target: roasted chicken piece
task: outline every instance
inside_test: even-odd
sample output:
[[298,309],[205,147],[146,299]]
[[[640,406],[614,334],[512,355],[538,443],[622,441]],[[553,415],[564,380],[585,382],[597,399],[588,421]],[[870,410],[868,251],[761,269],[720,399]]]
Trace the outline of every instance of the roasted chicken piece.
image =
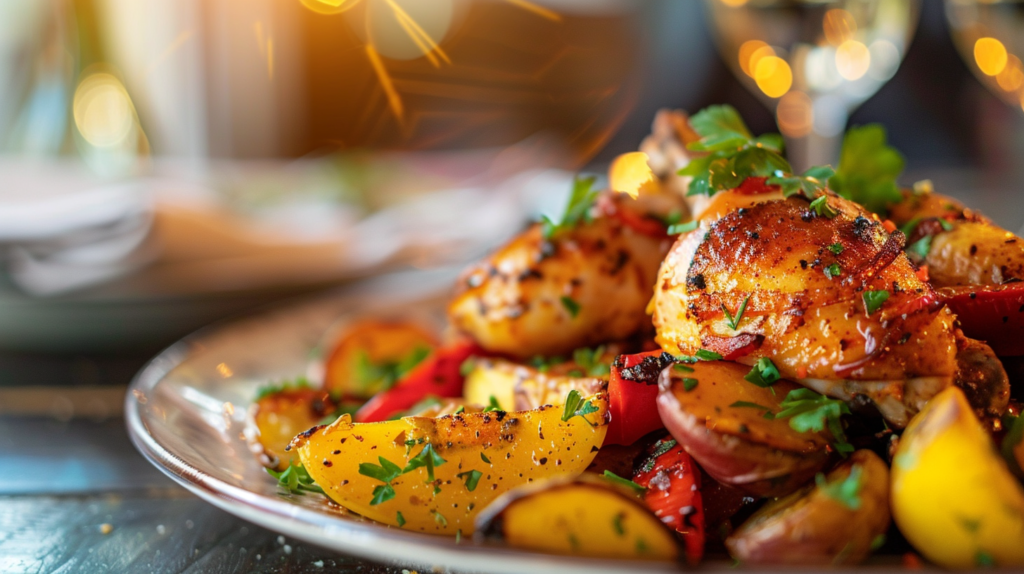
[[911,255],[920,263],[928,266],[929,281],[936,287],[948,287],[974,285],[995,285],[1024,280],[1024,240],[994,224],[991,220],[967,208],[957,200],[927,190],[915,192],[903,191],[904,201],[889,207],[889,217],[894,223],[907,229],[909,235],[907,245],[912,246],[923,240],[919,247],[911,249]]
[[[808,200],[798,196],[782,199],[780,194],[745,195],[733,191],[715,194],[697,229],[680,237],[662,265],[651,306],[659,344],[668,352],[692,355],[701,348],[717,351],[727,358],[752,365],[759,357],[771,358],[783,376],[829,396],[851,401],[860,396],[870,399],[892,424],[901,428],[932,396],[954,382],[957,348],[952,315],[945,309],[929,285],[919,278],[903,251],[902,233],[887,234],[878,220],[859,206],[829,192],[826,205],[813,210]],[[733,330],[726,309],[736,322]]]
[[[659,266],[671,243],[664,226],[652,214],[635,212],[638,208],[627,196],[605,196],[596,203],[593,219],[545,239],[541,225],[534,225],[486,259],[469,268],[457,282],[455,297],[447,309],[451,323],[489,351],[520,358],[566,354],[577,348],[625,338],[649,328],[650,323],[645,311]],[[682,208],[681,199],[674,202]]]

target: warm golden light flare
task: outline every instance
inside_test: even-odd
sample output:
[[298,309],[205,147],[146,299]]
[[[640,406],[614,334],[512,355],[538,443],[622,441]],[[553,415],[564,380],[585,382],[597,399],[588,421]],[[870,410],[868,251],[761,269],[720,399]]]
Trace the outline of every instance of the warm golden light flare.
[[985,74],[989,76],[995,76],[1004,70],[1007,65],[1008,55],[1006,48],[999,40],[989,37],[983,37],[976,41],[974,47],[974,54],[975,60],[980,70]]
[[78,131],[89,144],[96,147],[107,148],[119,145],[127,139],[135,125],[135,113],[130,98],[119,79],[110,73],[98,72],[85,77],[78,85],[73,100],[73,116]]
[[790,137],[804,137],[811,133],[813,125],[813,103],[811,99],[806,93],[799,91],[793,91],[785,94],[780,100],[776,110],[777,123],[783,135]]
[[738,61],[744,73],[750,77],[754,77],[754,70],[757,62],[754,58],[754,54],[759,54],[759,58],[765,56],[774,56],[774,52],[768,44],[760,40],[748,40],[740,46],[738,54]]
[[727,6],[732,7],[739,7],[745,5],[749,0],[720,0],[721,3]]
[[854,16],[846,10],[837,8],[828,10],[823,19],[823,29],[826,40],[834,46],[839,46],[845,42],[853,39],[854,35],[857,31],[857,25]]
[[379,55],[372,44],[367,44],[365,48],[367,56],[373,67],[383,90],[384,90],[388,103],[390,109],[400,123],[403,119],[404,115],[404,107],[400,96],[394,86],[390,76],[387,71]]
[[351,8],[358,3],[359,0],[300,0],[303,6],[316,13],[326,15],[331,15],[343,12]]
[[394,0],[384,0],[393,11],[396,19],[403,29],[427,58],[435,67],[439,67],[438,57],[450,65],[451,61],[449,57],[421,26]]
[[625,193],[633,198],[637,198],[641,190],[649,189],[656,184],[655,177],[648,163],[648,155],[643,152],[631,152],[617,156],[609,168],[609,185],[613,191]]
[[1007,63],[1003,70],[996,75],[996,80],[1000,88],[1007,92],[1016,92],[1024,83],[1024,66],[1021,61],[1017,56],[1010,54]]
[[773,98],[777,98],[785,94],[792,85],[793,79],[792,70],[786,61],[776,56],[768,56],[759,59],[754,70],[754,78],[759,88],[766,95]]
[[871,64],[871,55],[869,50],[863,43],[853,40],[848,40],[840,45],[836,50],[836,66],[839,73],[844,79],[851,81],[858,80],[866,74]]
[[556,12],[527,0],[505,0],[509,3],[536,14],[549,20],[556,21],[561,21],[562,17]]

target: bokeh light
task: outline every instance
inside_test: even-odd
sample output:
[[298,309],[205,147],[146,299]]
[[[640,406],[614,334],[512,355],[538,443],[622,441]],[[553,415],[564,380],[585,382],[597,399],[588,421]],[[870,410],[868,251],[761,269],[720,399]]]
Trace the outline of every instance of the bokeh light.
[[613,191],[622,192],[636,198],[642,190],[646,190],[657,185],[654,174],[649,166],[647,153],[642,152],[630,152],[617,156],[609,168],[609,186]]
[[1021,60],[1016,56],[1011,54],[1008,57],[1007,63],[1003,70],[996,75],[996,79],[997,83],[1001,89],[1007,92],[1014,92],[1021,88],[1024,83],[1024,67]]
[[787,93],[781,98],[776,109],[777,123],[784,136],[791,137],[804,137],[811,133],[813,126],[813,103],[809,95],[801,91],[796,90]]
[[738,7],[743,6],[747,4],[748,0],[720,0],[721,3],[727,6],[732,7]]
[[869,49],[871,61],[868,71],[869,76],[874,79],[882,82],[887,81],[894,76],[902,59],[900,51],[893,43],[885,39],[877,39],[870,44]]
[[82,137],[92,146],[106,148],[117,146],[125,141],[131,133],[136,123],[134,108],[127,92],[119,79],[112,74],[105,72],[96,72],[85,77],[78,85],[73,100],[73,115],[76,126]]
[[985,74],[989,76],[995,76],[1004,70],[1007,64],[1008,56],[1005,46],[997,39],[990,37],[982,37],[975,42],[974,49],[974,58],[980,70]]
[[823,29],[826,40],[834,46],[838,46],[847,41],[852,40],[857,31],[857,27],[856,20],[851,13],[843,9],[836,8],[828,10],[823,19]]
[[835,59],[837,68],[840,75],[845,79],[851,81],[858,80],[866,74],[871,64],[871,54],[867,47],[861,42],[854,40],[848,40],[840,45],[837,49]]
[[754,71],[751,65],[752,58],[754,54],[763,48],[767,48],[770,52],[765,55],[774,55],[774,52],[767,43],[760,40],[748,40],[741,45],[738,52],[738,63],[745,74],[750,77],[753,77]]
[[774,56],[766,56],[758,60],[754,72],[754,78],[759,88],[766,95],[773,98],[777,98],[785,94],[792,87],[793,78],[792,71],[788,63],[780,57]]
[[303,6],[318,14],[329,15],[341,13],[353,7],[360,0],[300,0]]

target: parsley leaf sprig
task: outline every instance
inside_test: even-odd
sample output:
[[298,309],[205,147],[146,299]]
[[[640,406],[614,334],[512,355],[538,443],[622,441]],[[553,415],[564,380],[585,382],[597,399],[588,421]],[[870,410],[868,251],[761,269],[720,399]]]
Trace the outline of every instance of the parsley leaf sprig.
[[727,323],[732,330],[737,330],[740,323],[741,322],[751,296],[748,295],[742,302],[733,316],[723,302],[721,307],[727,319]]
[[757,137],[753,136],[736,110],[727,104],[707,107],[691,117],[689,123],[701,139],[686,146],[690,151],[707,152],[706,156],[693,158],[688,165],[678,171],[679,175],[692,177],[687,195],[712,195],[716,192],[736,188],[749,177],[774,177],[777,172],[791,173],[792,169],[788,161],[782,157],[783,141],[779,134],[767,134]]
[[605,346],[601,345],[592,349],[588,348],[577,348],[573,353],[573,360],[588,376],[600,377],[609,375],[610,371],[610,364],[601,361],[606,349]]
[[428,483],[435,481],[434,468],[445,464],[447,461],[438,454],[434,449],[432,444],[427,443],[419,454],[414,457],[409,459],[405,468],[401,470],[402,475],[418,468],[427,467]]
[[647,488],[638,484],[632,480],[624,478],[616,474],[609,470],[605,470],[602,477],[612,483],[632,489],[638,494],[646,492]]
[[381,390],[387,390],[394,386],[399,380],[430,355],[431,349],[425,346],[418,346],[397,361],[383,361],[376,363],[372,361],[368,353],[364,351],[357,354],[353,368],[353,379],[359,384],[361,389],[365,391],[373,389],[374,385],[381,385]]
[[588,223],[592,220],[590,211],[600,191],[593,188],[597,178],[593,176],[577,176],[574,180],[573,185],[566,208],[560,219],[556,221],[545,215],[541,217],[542,234],[545,239],[551,239],[561,232],[572,228],[581,222]]
[[774,363],[768,357],[763,357],[757,360],[755,365],[748,374],[744,376],[745,380],[759,387],[769,387],[781,379],[781,375]]
[[845,506],[851,510],[858,510],[861,506],[861,500],[859,495],[862,485],[862,470],[860,465],[854,465],[851,469],[849,475],[842,480],[831,482],[828,481],[824,474],[820,473],[816,474],[815,481],[817,486],[823,494]]
[[266,471],[278,481],[278,485],[293,494],[300,495],[304,495],[306,491],[324,494],[322,488],[317,485],[301,463],[291,463],[288,468],[282,471],[277,471],[267,468]]
[[788,174],[780,170],[775,173],[765,183],[769,185],[776,185],[780,187],[784,197],[801,194],[809,198],[814,197],[817,192],[825,187],[828,181],[834,176],[835,172],[832,167],[827,166],[813,166],[800,175]]
[[381,456],[378,457],[379,465],[371,463],[360,463],[358,470],[359,474],[378,480],[384,483],[375,487],[372,493],[374,495],[369,505],[377,505],[392,499],[396,496],[393,486],[391,485],[391,481],[403,474],[402,468]]
[[588,425],[595,426],[585,416],[599,411],[600,410],[597,406],[593,405],[589,399],[584,401],[581,395],[576,389],[570,390],[565,400],[564,409],[561,419],[563,422],[567,422],[576,416],[580,416]]
[[847,442],[845,433],[842,426],[841,415],[850,414],[849,407],[841,400],[829,398],[810,389],[801,388],[790,391],[780,404],[782,410],[775,414],[775,418],[789,418],[790,427],[799,432],[819,432],[827,426],[835,441],[833,445],[840,454],[847,454],[853,451],[853,447]]
[[898,203],[902,198],[896,182],[904,167],[905,161],[902,155],[894,148],[887,144],[885,128],[878,124],[871,124],[863,126],[851,128],[844,137],[838,166],[835,174],[829,181],[829,187],[838,194],[863,206],[870,211],[884,216],[889,204]]

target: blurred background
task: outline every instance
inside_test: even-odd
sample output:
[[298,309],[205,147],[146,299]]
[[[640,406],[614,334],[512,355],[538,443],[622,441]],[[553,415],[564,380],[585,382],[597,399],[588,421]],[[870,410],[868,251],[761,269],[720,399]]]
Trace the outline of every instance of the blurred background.
[[0,19],[0,379],[23,379],[19,365],[40,363],[96,372],[96,357],[134,357],[123,366],[128,373],[147,355],[205,323],[261,305],[393,269],[461,264],[511,235],[539,212],[558,209],[575,170],[601,172],[613,156],[637,148],[659,107],[698,109],[714,103],[733,104],[756,132],[782,131],[795,167],[835,162],[842,131],[850,125],[881,121],[907,160],[906,184],[925,177],[1016,231],[1024,222],[1024,203],[1018,200],[1024,148],[1024,64],[1024,15],[1018,2],[950,0],[705,0],[7,0],[1,0]]

